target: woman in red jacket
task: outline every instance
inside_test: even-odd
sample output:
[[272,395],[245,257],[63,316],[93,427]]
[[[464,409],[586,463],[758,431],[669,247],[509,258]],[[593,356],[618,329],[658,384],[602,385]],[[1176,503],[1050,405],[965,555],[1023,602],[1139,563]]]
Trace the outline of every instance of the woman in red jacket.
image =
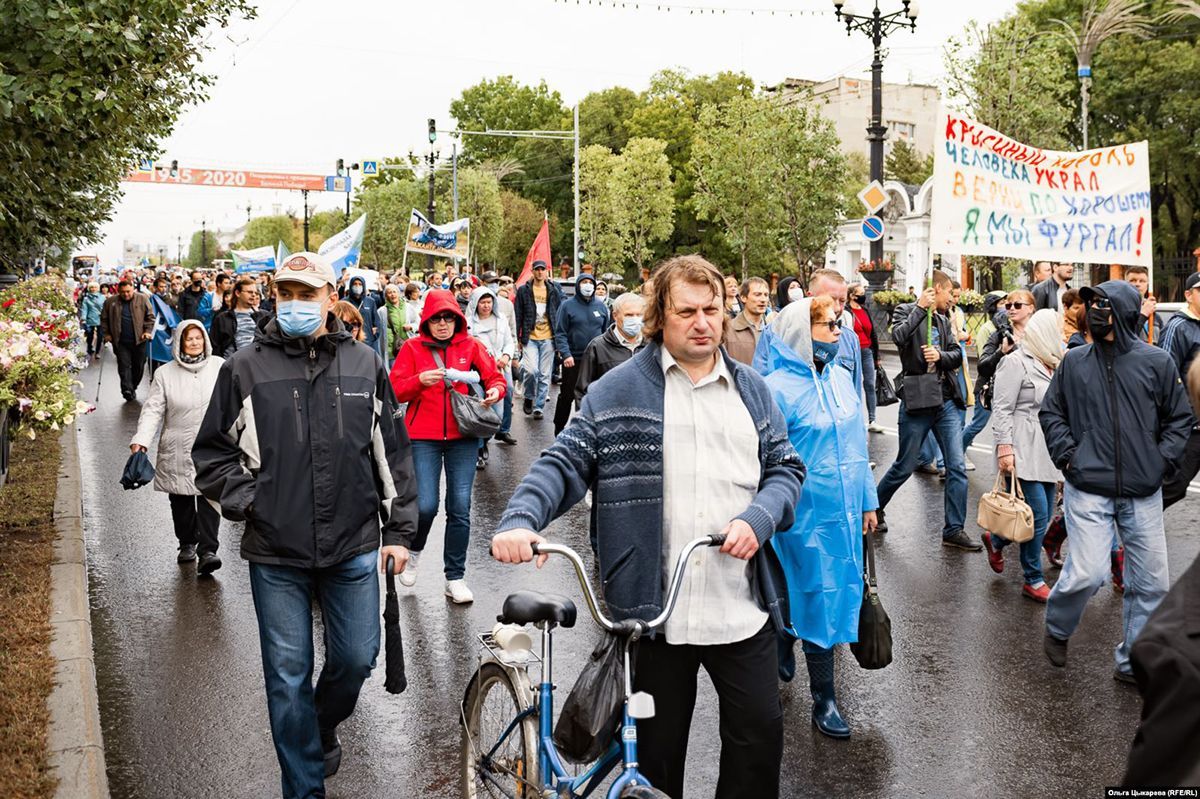
[[417,565],[439,506],[439,484],[444,467],[447,485],[444,566],[446,579],[445,594],[458,605],[474,601],[464,579],[470,528],[470,506],[479,440],[462,436],[456,424],[449,399],[447,381],[460,393],[470,393],[472,385],[483,387],[485,404],[491,405],[502,399],[506,385],[484,345],[467,333],[467,321],[450,291],[434,290],[426,295],[418,335],[407,340],[398,352],[389,377],[399,403],[408,403],[405,419],[412,446],[418,489],[418,531],[411,547],[411,557],[399,580],[408,587],[416,583]]

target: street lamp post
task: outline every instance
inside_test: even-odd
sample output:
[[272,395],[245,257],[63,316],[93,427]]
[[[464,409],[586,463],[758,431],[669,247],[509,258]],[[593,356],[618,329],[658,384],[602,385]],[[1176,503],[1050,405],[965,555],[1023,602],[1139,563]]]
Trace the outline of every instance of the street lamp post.
[[[896,30],[904,28],[914,30],[918,13],[918,4],[916,0],[902,0],[903,8],[890,14],[884,14],[880,11],[879,2],[875,0],[873,10],[868,14],[857,13],[853,8],[847,9],[844,0],[833,0],[838,21],[845,23],[848,37],[855,30],[865,33],[873,42],[874,54],[872,65],[872,110],[870,124],[867,129],[870,146],[870,179],[883,181],[884,150],[887,128],[882,122],[882,40]],[[881,238],[870,243],[870,260],[877,265],[882,263],[884,243]]]

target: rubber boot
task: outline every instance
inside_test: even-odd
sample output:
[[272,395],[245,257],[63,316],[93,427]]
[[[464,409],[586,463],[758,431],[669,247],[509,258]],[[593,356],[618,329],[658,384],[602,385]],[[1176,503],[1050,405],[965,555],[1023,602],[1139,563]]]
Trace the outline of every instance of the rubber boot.
[[810,688],[814,703],[812,714],[813,725],[822,733],[832,738],[843,739],[850,737],[850,729],[837,708],[834,684],[834,650],[805,651],[810,680]]
[[777,634],[778,674],[781,681],[786,682],[791,682],[795,675],[796,667],[796,660],[794,651],[796,640],[787,634]]

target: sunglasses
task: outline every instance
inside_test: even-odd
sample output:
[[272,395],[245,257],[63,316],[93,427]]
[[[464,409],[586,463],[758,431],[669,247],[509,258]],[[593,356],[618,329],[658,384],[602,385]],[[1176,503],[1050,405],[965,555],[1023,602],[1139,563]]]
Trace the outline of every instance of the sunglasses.
[[439,314],[430,319],[431,323],[453,324],[456,318],[453,314]]
[[835,332],[841,328],[841,321],[837,319],[833,320],[816,322],[811,323],[815,327],[819,327],[823,326],[827,327],[830,332]]
[[1103,310],[1111,309],[1111,302],[1106,298],[1097,297],[1092,300],[1090,307]]
[[1005,303],[1003,307],[1007,310],[1015,309],[1019,310],[1029,305],[1029,303],[1021,302],[1012,302],[1010,303]]
[[347,325],[348,329],[352,331],[360,330],[362,327],[362,323],[352,322],[348,322]]

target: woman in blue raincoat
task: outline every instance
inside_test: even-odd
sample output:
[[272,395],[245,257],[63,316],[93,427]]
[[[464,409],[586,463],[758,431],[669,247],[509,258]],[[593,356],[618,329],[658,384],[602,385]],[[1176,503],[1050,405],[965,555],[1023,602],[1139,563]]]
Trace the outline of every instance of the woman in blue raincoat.
[[863,536],[876,527],[877,493],[869,465],[863,402],[852,372],[837,361],[839,339],[844,333],[830,297],[804,298],[787,305],[761,337],[753,364],[763,375],[788,424],[789,437],[807,468],[806,484],[795,510],[795,525],[770,539],[787,576],[793,636],[780,636],[780,675],[786,682],[795,674],[794,641],[802,638],[813,700],[813,723],[822,733],[837,738],[849,737],[851,731],[837,709],[834,685],[834,645],[857,641],[858,619],[863,587]]

